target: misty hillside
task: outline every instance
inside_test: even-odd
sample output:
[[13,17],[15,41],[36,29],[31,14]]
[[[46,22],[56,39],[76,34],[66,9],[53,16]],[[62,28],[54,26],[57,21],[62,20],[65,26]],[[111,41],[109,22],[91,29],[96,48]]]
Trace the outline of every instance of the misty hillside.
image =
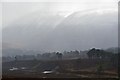
[[[117,18],[117,17],[116,13],[105,13],[101,14],[97,12],[87,13],[86,11],[86,14],[82,14],[81,12],[76,12],[66,18],[61,24],[57,26],[52,35],[55,35],[51,38],[55,38],[54,42],[53,40],[53,45],[51,44],[54,48],[61,49],[65,49],[69,50],[73,49],[84,49],[94,47],[102,48],[106,48],[114,46],[114,47],[117,46],[118,42],[117,43],[118,35],[117,37],[118,33]],[[54,34],[55,33],[57,34]]]
[[44,15],[44,16],[37,13],[32,14],[28,15],[25,17],[21,18],[14,23],[3,29],[3,47],[5,50],[6,48],[4,45],[5,43],[9,43],[13,45],[14,47],[18,47],[26,49],[30,49],[44,51],[54,51],[59,50],[57,51],[72,50],[81,50],[88,49],[92,47],[102,48],[115,47],[117,46],[118,42],[117,43],[118,38],[117,33],[118,29],[117,24],[117,12],[111,12],[101,13],[94,11],[88,11],[84,12],[76,12],[72,14],[67,17],[63,17],[58,15]]
[[8,27],[3,29],[3,49],[4,47],[4,43],[6,46],[6,42],[9,46],[10,43],[10,45],[14,45],[14,47],[23,47],[21,48],[27,47],[33,45],[37,45],[39,42],[39,45],[41,45],[46,37],[53,29],[53,28],[64,18],[58,15],[45,15],[41,14],[43,15],[36,13],[33,14],[35,15],[31,14],[19,19],[20,20],[14,21],[16,22],[12,24]]

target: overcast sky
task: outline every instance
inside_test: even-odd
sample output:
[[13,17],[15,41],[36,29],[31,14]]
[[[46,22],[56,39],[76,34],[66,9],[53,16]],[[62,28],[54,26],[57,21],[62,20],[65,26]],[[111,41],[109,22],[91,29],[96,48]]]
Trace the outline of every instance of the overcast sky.
[[[21,18],[23,18],[25,16],[35,12],[35,13],[38,12],[42,14],[42,13],[45,14],[56,14],[61,16],[66,17],[75,12],[80,11],[94,10],[95,12],[95,10],[99,12],[100,13],[104,13],[104,9],[109,9],[114,12],[114,11],[118,10],[118,1],[120,0],[1,0],[2,3],[0,3],[0,24],[4,23],[3,24],[3,26],[0,25],[0,29],[1,31],[2,27],[9,27],[10,24],[13,23]],[[1,37],[1,34],[0,36]],[[1,39],[3,38],[0,38]]]
[[[117,10],[118,6],[118,0],[3,0],[1,1],[5,3],[2,3],[2,7],[1,6],[0,9],[1,11],[1,7],[2,9],[3,17],[2,16],[3,23],[3,27],[7,26],[8,25],[21,17],[31,13],[34,12],[39,11],[44,13],[47,12],[55,14],[56,13],[65,17],[69,15],[74,12],[84,10],[97,9],[95,10],[110,9]],[[26,2],[30,2],[30,3],[26,3]],[[31,3],[33,2],[34,2],[36,3]],[[0,14],[1,16],[1,12]],[[0,21],[1,23],[1,19]],[[9,3],[6,3],[7,2]]]

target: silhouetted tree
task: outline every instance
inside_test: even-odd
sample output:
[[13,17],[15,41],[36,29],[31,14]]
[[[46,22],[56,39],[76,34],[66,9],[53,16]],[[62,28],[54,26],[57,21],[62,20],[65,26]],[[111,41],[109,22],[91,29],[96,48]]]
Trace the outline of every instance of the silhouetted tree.
[[16,55],[15,57],[15,61],[19,60],[18,59]]
[[87,54],[90,59],[95,55],[96,51],[96,49],[95,48],[91,48],[93,49],[89,50]]
[[57,52],[56,55],[57,55],[57,59],[62,59],[62,53]]
[[102,74],[104,70],[103,71],[103,67],[100,63],[97,67],[97,74],[98,76]]
[[104,50],[97,49],[93,48],[94,49],[89,50],[87,54],[89,58],[95,58],[99,59],[102,58],[100,59],[110,58],[112,54],[112,53],[104,51]]

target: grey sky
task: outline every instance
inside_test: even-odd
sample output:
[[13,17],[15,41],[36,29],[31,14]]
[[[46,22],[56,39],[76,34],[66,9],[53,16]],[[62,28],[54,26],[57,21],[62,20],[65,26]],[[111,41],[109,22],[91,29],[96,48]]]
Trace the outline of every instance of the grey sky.
[[[3,36],[5,40],[3,41],[8,41],[8,43],[19,43],[20,45],[24,46],[24,43],[28,43],[26,45],[26,47],[33,45],[32,46],[34,45],[34,48],[38,48],[39,49],[40,47],[48,49],[49,48],[51,49],[51,45],[49,46],[47,45],[49,44],[53,41],[54,44],[54,39],[51,38],[55,32],[51,33],[51,35],[47,34],[47,36],[46,37],[46,33],[48,33],[43,31],[46,30],[50,31],[52,30],[48,28],[52,28],[54,24],[52,23],[57,23],[56,21],[60,22],[62,16],[64,20],[69,19],[64,25],[64,23],[60,24],[64,27],[69,24],[68,21],[73,20],[76,24],[76,19],[78,19],[74,16],[78,16],[74,13],[77,12],[79,12],[78,17],[83,14],[83,15],[87,13],[88,14],[91,16],[87,15],[85,19],[86,19],[85,22],[84,22],[84,18],[79,18],[77,22],[78,22],[79,25],[74,30],[72,29],[72,25],[70,28],[71,29],[74,31],[76,30],[81,30],[85,28],[83,27],[78,28],[81,24],[81,23],[85,25],[87,20],[89,22],[91,20],[88,20],[86,18],[92,16],[93,18],[95,13],[97,18],[98,19],[94,20],[92,17],[93,21],[99,20],[98,21],[97,24],[91,23],[87,23],[87,24],[91,24],[91,26],[95,27],[95,25],[99,25],[99,27],[101,30],[105,30],[104,28],[105,26],[107,30],[109,25],[110,27],[111,25],[111,30],[110,28],[107,34],[109,35],[105,35],[104,34],[104,39],[102,36],[103,42],[106,37],[106,36],[110,36],[109,37],[108,45],[105,45],[106,47],[113,46],[113,45],[116,46],[117,42],[117,34],[116,29],[118,28],[114,28],[115,33],[114,33],[112,37],[110,37],[113,26],[116,26],[117,20],[118,20],[116,16],[117,16],[118,4],[118,0],[56,0],[38,0],[28,0],[2,0],[2,7],[0,7],[2,9],[2,13],[3,13],[1,17],[2,17],[3,26],[1,27],[7,27],[11,26],[14,27],[5,31],[8,31],[4,33],[7,36]],[[101,15],[104,21],[104,18],[103,16],[107,16],[113,19],[114,17],[114,20],[109,20],[105,19],[105,21],[108,21],[108,23],[104,23],[101,28],[101,25],[99,22],[100,18]],[[61,45],[61,48],[66,47],[61,44],[58,40],[55,40],[58,45],[55,45],[52,47],[56,49],[53,49],[53,50],[60,48],[59,45]],[[76,49],[83,45],[81,45],[79,46],[80,42],[78,40],[78,44],[76,41],[77,36],[74,41],[76,44],[72,44],[70,45],[75,45],[71,47],[74,48],[76,47]],[[94,42],[94,40],[96,41],[96,39],[93,40],[91,40],[85,41],[86,42],[91,43],[88,45],[87,43],[88,47],[86,48],[90,48],[93,44],[91,42],[95,43]],[[97,42],[93,45],[100,47],[103,47],[104,45],[100,44],[100,46]],[[70,18],[66,18],[70,15],[74,17],[75,18],[68,19]],[[66,35],[68,36],[63,36],[59,39],[63,39],[70,35]],[[87,25],[86,28],[86,33],[85,33],[87,36],[87,30],[89,25]],[[16,26],[23,26],[20,28],[14,28]],[[44,15],[44,19],[41,19],[42,15],[43,13]],[[41,32],[36,28],[40,27]],[[89,30],[91,34],[92,28],[89,29]],[[108,12],[108,15],[106,15],[106,12]],[[46,15],[49,18],[45,18]],[[95,28],[95,31],[99,29]],[[16,23],[19,24],[21,25],[16,25]],[[73,37],[69,37],[72,39],[73,39]],[[56,30],[59,31],[59,28]],[[72,24],[77,25],[73,23],[70,24]],[[22,33],[26,33],[26,35],[24,34]],[[95,37],[91,35],[93,38]],[[83,43],[84,41],[84,39],[83,37]],[[92,18],[87,18],[89,19],[91,19]],[[59,27],[60,25],[56,26]],[[94,36],[97,36],[97,32],[96,35]],[[53,37],[54,38],[56,39],[56,37]],[[52,16],[53,13],[54,16]],[[64,22],[64,21],[65,20],[61,21]],[[84,23],[83,23],[81,22],[83,21]],[[30,25],[31,27],[31,28],[29,27]],[[45,29],[46,26],[47,29]],[[70,29],[69,28],[65,28],[68,29]],[[17,31],[21,30],[20,31],[20,32]],[[100,34],[99,32],[98,36]],[[114,39],[112,40],[111,38],[112,38]],[[51,39],[51,41],[47,41],[50,40]],[[67,43],[66,46],[68,46]],[[56,46],[57,46],[59,47],[57,48]],[[114,14],[111,13],[113,12]],[[110,15],[112,14],[113,16]],[[36,21],[33,20],[35,19]],[[42,28],[43,28],[43,30],[41,29]],[[60,32],[62,31],[61,29]],[[38,36],[40,37],[35,37]],[[101,42],[102,44],[102,41],[100,41]],[[39,41],[39,46],[38,44]],[[0,21],[1,23],[1,19]],[[44,22],[45,20],[45,24]],[[79,31],[78,32],[79,35]],[[106,34],[106,30],[105,33]],[[13,35],[12,33],[13,31]],[[40,36],[41,34],[41,38]],[[27,39],[26,37],[27,35]],[[31,38],[31,42],[30,40]],[[81,43],[82,44],[82,40]]]
[[[1,1],[5,3],[2,3],[3,15],[3,19],[2,17],[4,25],[3,27],[7,26],[8,25],[21,17],[25,15],[29,14],[33,12],[40,11],[44,13],[46,10],[46,12],[55,13],[59,13],[59,15],[67,16],[72,13],[78,11],[92,9],[97,9],[95,10],[100,9],[117,9],[117,1],[119,0],[57,0],[59,1],[53,0],[38,0],[40,1],[36,0],[34,2],[36,3],[32,3],[32,0],[24,0],[24,1],[19,0],[15,1],[17,0],[3,0]],[[31,3],[26,3],[27,1]],[[16,2],[18,1],[21,1],[17,3]],[[1,23],[1,19],[0,21]],[[24,3],[21,3],[22,2]]]

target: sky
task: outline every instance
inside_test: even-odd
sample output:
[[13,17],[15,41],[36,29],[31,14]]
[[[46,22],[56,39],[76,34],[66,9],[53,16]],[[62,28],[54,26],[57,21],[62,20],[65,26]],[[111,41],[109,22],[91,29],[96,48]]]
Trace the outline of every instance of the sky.
[[[2,2],[2,4],[1,3],[0,6],[1,6],[2,5],[3,6],[1,7],[0,8],[0,10],[2,9],[2,14],[3,12],[2,19],[1,21],[0,19],[0,23],[3,22],[3,27],[5,27],[16,20],[23,16],[24,16],[33,12],[40,11],[44,13],[45,12],[50,13],[48,12],[53,13],[59,13],[59,15],[61,15],[65,17],[73,13],[74,12],[88,10],[93,9],[97,10],[100,9],[98,10],[107,9],[112,9],[114,10],[118,8],[118,0],[1,0]],[[0,14],[1,16],[1,12]]]
[[[9,27],[9,25],[20,19],[20,18],[30,14],[33,13],[34,13],[38,12],[42,14],[42,13],[45,14],[45,13],[47,14],[51,13],[49,14],[56,14],[61,16],[66,17],[72,14],[72,13],[80,11],[95,10],[101,14],[102,12],[103,14],[105,9],[110,9],[112,11],[118,10],[118,1],[120,0],[1,0],[0,7],[0,24],[3,24],[0,27],[0,31],[2,35],[2,28]],[[0,36],[1,38],[1,34]]]

